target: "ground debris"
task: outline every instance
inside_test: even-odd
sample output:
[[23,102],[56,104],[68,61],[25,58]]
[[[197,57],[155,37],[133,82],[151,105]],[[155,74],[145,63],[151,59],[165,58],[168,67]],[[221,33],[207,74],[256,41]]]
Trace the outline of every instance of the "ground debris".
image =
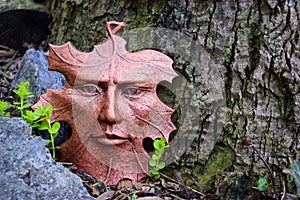
[[15,50],[10,48],[3,45],[0,45],[0,100],[7,101],[11,103],[15,99],[15,95],[12,92],[11,86],[11,82],[13,79],[18,70],[18,66],[20,63],[22,59],[22,55],[18,53],[19,52]]
[[[164,200],[175,199],[181,200],[182,199],[200,199],[200,195],[194,191],[187,188],[183,187],[181,183],[177,183],[174,179],[169,180],[168,178],[163,177],[158,180],[145,179],[141,182],[138,182],[126,179],[121,181],[116,185],[108,185],[96,179],[87,173],[78,173],[72,170],[71,170],[79,176],[81,177],[83,184],[91,195],[92,196],[100,200],[105,199],[129,200],[133,199],[146,200],[151,200],[160,199]],[[68,167],[72,168],[72,166],[65,166]],[[181,188],[185,188],[184,190]]]

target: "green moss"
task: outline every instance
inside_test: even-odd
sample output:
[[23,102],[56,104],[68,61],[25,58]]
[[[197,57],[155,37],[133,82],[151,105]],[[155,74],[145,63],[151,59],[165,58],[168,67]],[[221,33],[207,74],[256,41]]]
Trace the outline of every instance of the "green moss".
[[181,168],[181,172],[184,180],[186,184],[187,185],[204,192],[209,189],[211,189],[215,184],[216,179],[217,181],[217,175],[224,175],[226,174],[226,170],[232,165],[235,159],[235,154],[233,150],[229,147],[221,147],[220,145],[216,145],[215,149],[214,150],[210,156],[205,166],[201,166],[200,164],[196,164],[192,169],[190,168],[185,167]]
[[132,1],[127,1],[123,0],[119,1],[109,1],[84,3],[84,1],[76,0],[59,1],[53,0],[49,0],[48,6],[53,18],[52,38],[50,42],[58,45],[70,41],[81,51],[91,51],[94,45],[105,42],[107,38],[107,35],[105,27],[107,21],[123,21],[127,23],[126,27],[123,29],[126,31],[137,28],[157,26],[160,12],[166,4],[166,1],[155,1],[151,2],[142,0]]
[[129,29],[134,28],[149,27],[154,26],[158,23],[157,22],[161,9],[163,9],[167,2],[163,1],[155,1],[151,3],[150,3],[146,1],[139,0],[133,2],[132,7],[133,7],[135,11],[136,12],[131,14],[135,15],[134,14],[137,16],[133,18],[132,18],[128,16],[127,20],[126,21],[129,26],[128,27]]

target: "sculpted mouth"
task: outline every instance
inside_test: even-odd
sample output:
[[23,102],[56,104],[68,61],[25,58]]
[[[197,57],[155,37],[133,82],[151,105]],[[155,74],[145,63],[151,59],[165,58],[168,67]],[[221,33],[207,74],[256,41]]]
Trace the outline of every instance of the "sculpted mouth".
[[128,138],[129,137],[119,136],[121,135],[109,134],[105,134],[106,137],[111,140],[114,139],[118,139],[127,140]]
[[119,145],[129,141],[129,136],[126,134],[119,132],[105,132],[105,133],[95,137],[95,139],[99,142],[103,144],[110,145]]

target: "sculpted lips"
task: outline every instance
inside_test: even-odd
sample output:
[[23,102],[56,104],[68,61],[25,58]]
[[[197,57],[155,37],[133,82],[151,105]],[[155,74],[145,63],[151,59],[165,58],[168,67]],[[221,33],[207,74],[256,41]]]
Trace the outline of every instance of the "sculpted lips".
[[121,131],[116,129],[112,126],[107,126],[103,129],[103,133],[96,136],[95,137],[97,140],[98,141],[101,143],[109,145],[113,144],[114,145],[119,145],[129,141],[129,135]]

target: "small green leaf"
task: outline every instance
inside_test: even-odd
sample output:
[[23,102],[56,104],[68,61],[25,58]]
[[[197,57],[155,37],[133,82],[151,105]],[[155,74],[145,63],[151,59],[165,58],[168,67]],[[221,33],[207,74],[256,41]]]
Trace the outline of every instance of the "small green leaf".
[[7,102],[3,101],[0,101],[0,115],[8,117],[10,117],[10,113],[8,112],[4,112],[10,107],[12,106]]
[[157,160],[161,158],[161,157],[156,154],[153,154],[152,157],[153,160]]
[[34,97],[34,94],[30,92],[31,93],[26,93],[25,96],[25,98],[30,98]]
[[154,174],[154,179],[159,179],[160,178],[160,174],[156,174],[155,176]]
[[48,104],[46,108],[45,109],[46,112],[50,114],[52,114],[53,109],[51,105],[52,104]]
[[151,167],[157,166],[156,165],[156,160],[152,159],[150,159],[149,164]]
[[155,149],[156,150],[160,150],[161,148],[159,140],[155,140],[153,143],[153,145]]
[[20,91],[15,89],[12,91],[20,97]]
[[264,191],[268,190],[267,181],[263,176],[259,176],[259,179],[257,185],[258,190],[262,192],[263,191]]
[[156,150],[155,149],[154,154],[159,155],[161,150]]
[[134,193],[135,194],[130,195],[130,200],[136,200],[138,196]]
[[46,140],[46,147],[49,143],[50,145],[51,140],[47,139],[49,140]]
[[20,108],[24,109],[29,107],[33,104],[27,103],[25,104]]
[[25,82],[19,82],[21,83],[17,84],[18,88],[28,88],[29,86],[29,82],[27,81],[23,81]]
[[34,112],[33,112],[30,110],[26,110],[24,114],[25,114],[26,117],[31,117],[32,116]]
[[10,104],[9,103],[4,101],[0,101],[0,108],[1,110],[5,110],[9,108],[10,106]]
[[59,122],[55,122],[52,126],[52,127],[49,128],[49,132],[53,134],[53,133],[57,133],[59,131],[60,127],[60,123]]
[[151,177],[155,176],[152,174],[152,170],[149,171],[149,176]]
[[49,130],[50,126],[49,128],[49,122],[46,120],[42,121],[42,122],[38,128],[40,130]]
[[153,170],[150,171],[150,176],[159,174],[158,170],[153,169]]
[[13,92],[17,94],[20,98],[21,99],[25,100],[24,99],[26,98],[33,97],[33,93],[29,91],[28,92],[29,82],[22,82],[17,85],[18,87],[18,89],[17,90],[13,90]]
[[29,119],[33,121],[34,121],[39,119],[39,117],[36,113],[29,110],[26,110],[25,113],[24,118]]
[[159,142],[161,147],[164,148],[166,144],[166,142],[165,138],[160,138]]
[[157,166],[158,169],[163,169],[165,166],[165,162],[160,162]]
[[58,131],[54,133],[50,133],[52,134],[54,139],[56,138],[59,133]]
[[43,115],[44,115],[45,111],[45,109],[43,105],[42,105],[38,107],[37,108],[35,111],[36,114],[40,116]]
[[154,154],[155,154],[160,158],[161,158],[164,152],[164,149],[160,149],[162,150],[155,150]]
[[156,150],[160,150],[164,148],[165,148],[166,144],[166,142],[165,138],[159,138],[161,139],[156,139],[153,143],[153,145],[155,149]]
[[32,128],[35,128],[40,127],[40,124],[36,123],[32,123],[34,124],[30,124]]

